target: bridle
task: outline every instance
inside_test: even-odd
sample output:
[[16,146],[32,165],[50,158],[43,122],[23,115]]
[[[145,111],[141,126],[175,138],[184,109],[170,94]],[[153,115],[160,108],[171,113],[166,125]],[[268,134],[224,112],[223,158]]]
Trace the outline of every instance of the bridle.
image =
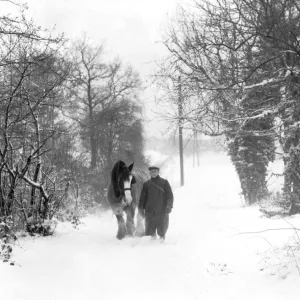
[[127,206],[129,205],[126,199],[125,195],[125,191],[127,190],[131,191],[131,188],[123,188],[125,189],[120,189],[122,192],[120,196],[121,200],[122,198],[126,207]]
[[124,202],[125,206],[128,206],[129,205],[127,201],[126,202],[125,191],[131,191],[131,187],[127,188],[121,188],[120,185],[120,179],[121,179],[119,175],[120,175],[120,172],[116,172],[118,173],[116,174],[118,179],[118,187],[120,191],[120,200],[121,198]]
[[119,184],[119,181],[118,183],[118,187],[121,193],[121,195],[124,194],[125,191],[127,190],[131,191],[131,187],[129,188],[121,188]]

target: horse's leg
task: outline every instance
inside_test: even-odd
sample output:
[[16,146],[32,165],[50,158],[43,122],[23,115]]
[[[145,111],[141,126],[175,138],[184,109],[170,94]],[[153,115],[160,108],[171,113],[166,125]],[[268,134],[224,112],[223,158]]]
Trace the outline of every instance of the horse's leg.
[[127,233],[129,236],[133,236],[135,230],[134,221],[134,216],[135,206],[133,202],[132,203],[129,207],[127,207],[125,211],[126,213],[127,218],[126,219],[126,227]]
[[126,230],[125,221],[123,215],[124,214],[120,214],[116,215],[116,216],[118,223],[118,230],[117,237],[118,239],[122,239],[124,238],[126,234]]
[[136,235],[141,237],[142,236],[146,235],[145,234],[144,217],[140,212],[141,211],[138,211],[137,216],[137,220]]
[[[138,208],[137,216],[137,220],[136,229],[135,235],[140,237],[145,235],[144,217],[140,212]],[[139,206],[139,202],[140,194],[142,188],[142,184],[140,183],[138,187],[135,187],[135,198],[134,196],[135,203],[135,208]],[[139,189],[139,193],[138,191]]]

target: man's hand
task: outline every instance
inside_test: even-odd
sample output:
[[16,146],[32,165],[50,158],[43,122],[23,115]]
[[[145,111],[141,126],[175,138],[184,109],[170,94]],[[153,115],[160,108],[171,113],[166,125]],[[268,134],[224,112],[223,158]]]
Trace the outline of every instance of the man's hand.
[[165,212],[169,214],[170,212],[171,214],[172,208],[173,207],[168,206],[167,206],[165,210]]

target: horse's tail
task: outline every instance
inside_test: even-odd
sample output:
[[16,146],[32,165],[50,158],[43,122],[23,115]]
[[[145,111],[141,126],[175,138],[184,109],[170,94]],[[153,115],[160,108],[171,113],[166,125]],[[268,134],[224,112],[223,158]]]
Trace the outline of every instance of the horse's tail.
[[148,173],[141,169],[137,169],[137,170],[132,171],[132,174],[135,178],[136,182],[137,183],[133,184],[135,192],[135,194],[133,197],[137,205],[138,205],[140,196],[142,189],[144,183],[150,178],[148,174]]

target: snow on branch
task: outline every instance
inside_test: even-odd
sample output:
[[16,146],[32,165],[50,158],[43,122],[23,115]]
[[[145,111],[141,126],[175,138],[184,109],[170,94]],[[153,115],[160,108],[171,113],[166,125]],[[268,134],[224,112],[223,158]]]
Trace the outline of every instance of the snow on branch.
[[36,188],[40,189],[40,190],[42,194],[45,199],[49,199],[49,195],[48,194],[44,189],[43,185],[39,183],[32,180],[26,176],[25,175],[21,177],[25,180],[23,181],[25,181],[29,184],[35,187]]
[[263,86],[268,85],[272,83],[278,82],[278,79],[272,78],[271,79],[267,79],[262,81],[262,82],[256,84],[244,86],[244,89],[247,90],[252,89],[254,88]]

